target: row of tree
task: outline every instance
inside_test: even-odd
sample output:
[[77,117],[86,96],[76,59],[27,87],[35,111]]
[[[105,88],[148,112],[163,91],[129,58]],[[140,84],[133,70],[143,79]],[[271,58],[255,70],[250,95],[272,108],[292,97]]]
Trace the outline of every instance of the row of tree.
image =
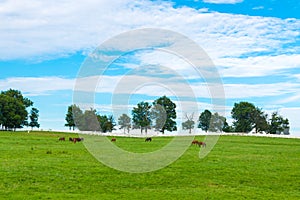
[[[17,90],[10,89],[6,91],[1,91],[0,96],[0,126],[2,130],[15,130],[18,128],[22,128],[25,126],[30,126],[31,128],[35,127],[39,128],[40,124],[38,122],[39,112],[37,108],[31,107],[33,106],[33,102],[29,99],[24,97],[23,96],[21,92]],[[31,108],[30,112],[28,112],[29,107],[30,108]],[[28,120],[29,117],[29,122]]]
[[[200,115],[198,121],[198,127],[205,131],[216,132],[242,132],[247,133],[253,131],[257,133],[262,132],[273,134],[289,134],[289,120],[279,115],[278,112],[274,112],[271,114],[271,118],[268,118],[268,114],[267,114],[259,108],[254,106],[254,104],[247,102],[242,102],[238,103],[235,103],[233,108],[231,112],[231,116],[234,121],[230,127],[227,122],[225,117],[221,116],[217,113],[212,114],[209,110],[204,110]],[[187,116],[188,120],[182,124],[182,128],[190,130],[194,128],[195,122],[191,119],[194,117],[188,117]]]
[[[194,120],[194,114],[185,114],[186,121],[182,122],[182,129],[189,130],[190,134],[197,122],[197,127],[205,131],[216,132],[249,132],[253,130],[256,132],[264,132],[272,134],[289,134],[289,123],[288,119],[285,119],[276,112],[272,113],[271,118],[268,120],[268,115],[259,108],[248,102],[241,102],[239,103],[235,103],[231,112],[233,121],[231,126],[227,123],[226,118],[217,113],[212,113],[208,110],[204,110],[199,116],[197,121]],[[118,124],[121,129],[128,132],[131,128],[136,129],[140,129],[141,134],[144,130],[147,134],[147,130],[152,128],[163,133],[166,131],[177,131],[176,116],[176,104],[171,101],[168,97],[162,96],[154,101],[152,104],[143,101],[137,104],[137,106],[132,109],[132,119],[126,114],[122,114],[118,119]],[[115,129],[116,124],[112,115],[100,115],[96,110],[92,109],[83,111],[76,105],[72,105],[68,107],[68,111],[66,115],[66,124],[64,125],[74,130],[75,127],[83,131],[93,131],[110,132]]]
[[[153,128],[164,133],[166,129],[168,131],[173,131],[177,130],[176,122],[174,121],[176,118],[176,104],[171,101],[168,97],[164,96],[154,101],[152,105],[147,102],[142,102],[138,103],[136,107],[133,108],[132,113],[132,120],[127,114],[123,114],[119,117],[118,122],[119,126],[125,131],[127,129],[128,131],[132,128],[141,130],[141,134],[144,130],[147,134],[147,129]],[[64,125],[74,130],[75,127],[83,131],[92,131],[111,132],[116,125],[113,116],[101,115],[95,110],[93,109],[83,111],[76,105],[69,106],[65,119],[67,123]]]

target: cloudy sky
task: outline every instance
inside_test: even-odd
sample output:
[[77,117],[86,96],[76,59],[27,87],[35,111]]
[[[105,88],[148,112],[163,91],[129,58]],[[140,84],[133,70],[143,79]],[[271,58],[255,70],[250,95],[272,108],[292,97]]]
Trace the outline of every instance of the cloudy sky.
[[[219,95],[225,99],[225,114],[229,119],[231,108],[235,102],[250,101],[268,113],[276,111],[290,120],[292,134],[300,134],[299,114],[300,110],[300,42],[300,4],[298,0],[283,1],[279,0],[202,0],[170,1],[92,0],[80,1],[76,0],[46,1],[30,0],[26,1],[0,0],[0,90],[17,89],[34,102],[34,106],[40,110],[40,123],[42,129],[64,129],[65,117],[67,106],[74,103],[74,90],[87,60],[98,46],[121,34],[135,29],[150,28],[168,30],[184,36],[199,45],[215,66],[225,92]],[[168,52],[146,49],[123,54],[113,61],[105,74],[91,74],[88,80],[96,80],[97,86],[93,90],[95,97],[94,107],[101,113],[109,113],[113,104],[116,109],[124,109],[124,102],[117,102],[124,97],[129,108],[141,101],[151,101],[161,95],[166,94],[176,102],[189,109],[183,111],[178,108],[178,112],[193,112],[189,102],[189,90],[184,88],[191,88],[199,106],[195,112],[212,108],[212,94],[215,89],[209,87],[205,75],[195,73],[191,64],[177,55]],[[152,40],[153,46],[158,45]],[[127,46],[133,45],[123,42]]]

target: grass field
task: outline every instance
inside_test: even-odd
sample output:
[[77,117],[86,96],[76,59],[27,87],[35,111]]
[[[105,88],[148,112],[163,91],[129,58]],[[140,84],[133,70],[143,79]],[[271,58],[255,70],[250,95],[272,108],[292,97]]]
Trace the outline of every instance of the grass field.
[[[198,159],[199,147],[191,146],[182,157],[172,164],[160,170],[148,173],[136,174],[122,172],[106,167],[89,154],[82,143],[72,143],[68,141],[58,141],[59,136],[71,137],[76,135],[66,133],[28,132],[0,132],[0,199],[300,199],[300,139],[292,139],[231,136],[221,136],[217,144],[207,157],[203,159]],[[117,138],[117,145],[129,151],[140,152],[152,151],[160,148],[171,140],[167,137],[156,138],[150,143],[146,143],[140,138]]]

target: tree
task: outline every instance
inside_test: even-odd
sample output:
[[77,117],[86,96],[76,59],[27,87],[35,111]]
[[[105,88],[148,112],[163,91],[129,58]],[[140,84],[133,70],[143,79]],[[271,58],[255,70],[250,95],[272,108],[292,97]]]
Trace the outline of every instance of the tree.
[[30,114],[29,118],[30,120],[29,125],[31,128],[32,129],[34,128],[32,127],[36,127],[39,128],[40,126],[39,122],[38,124],[39,110],[36,108],[32,108]]
[[233,108],[231,112],[232,116],[232,117],[235,121],[233,123],[235,130],[235,132],[250,132],[253,128],[254,123],[253,114],[254,113],[256,112],[256,108],[255,107],[252,103],[246,102],[241,102],[239,103],[235,103]]
[[75,126],[75,121],[73,115],[73,110],[75,109],[76,105],[74,104],[75,105],[68,106],[68,108],[67,113],[65,119],[67,123],[64,125],[70,128],[68,129],[71,130],[71,127],[74,131],[76,124]]
[[20,102],[27,108],[33,105],[33,103],[30,99],[23,97],[22,93],[20,91],[12,89],[10,89],[6,91],[2,91],[1,94],[3,94],[7,96],[11,97],[19,101]]
[[290,131],[289,120],[287,119],[288,118],[284,119],[282,124],[283,130],[283,134],[288,135],[290,134],[289,129]]
[[212,132],[220,132],[224,130],[225,127],[226,129],[226,118],[222,116],[220,116],[217,112],[215,113],[211,116],[211,118],[209,128],[208,130]]
[[126,114],[122,114],[118,119],[118,123],[120,127],[120,129],[123,129],[124,131],[124,135],[125,133],[126,128],[128,132],[128,134],[131,127],[131,118]]
[[289,120],[287,119],[285,119],[276,112],[273,112],[271,116],[269,127],[269,133],[274,134],[279,134],[283,133],[285,134],[289,134]]
[[207,132],[209,128],[212,114],[209,110],[205,110],[200,114],[199,118],[198,122],[199,120],[198,128],[200,128],[204,131]]
[[85,123],[83,117],[83,112],[80,108],[80,107],[74,104],[69,106],[68,107],[67,113],[65,119],[67,123],[64,125],[70,128],[68,129],[71,130],[71,128],[74,130],[76,126],[80,130],[79,126],[84,126]]
[[115,123],[112,114],[111,116],[101,115],[97,115],[97,118],[100,125],[100,131],[104,133],[108,132],[112,132],[112,129],[113,131],[116,124]]
[[9,91],[2,91],[0,95],[0,122],[2,127],[6,130],[16,130],[16,128],[22,128],[23,126],[28,124],[27,120],[28,118],[28,113],[26,109],[34,104],[33,103],[33,102],[23,96],[20,91],[11,89],[7,90]]
[[141,132],[141,134],[144,129],[147,134],[147,129],[150,128],[151,120],[150,112],[151,106],[148,102],[141,102],[137,104],[137,107],[134,107],[132,111],[132,117],[133,115],[132,121],[133,119],[133,127],[136,128],[140,128]]
[[158,130],[163,133],[166,131],[164,130],[171,131],[175,131],[177,130],[176,121],[175,122],[176,116],[176,104],[171,101],[168,97],[164,96],[161,97],[157,99],[153,102],[152,117],[154,120],[154,127]]
[[76,115],[73,110],[73,112],[75,119],[75,123],[79,130],[84,131],[100,131],[100,127],[97,116],[96,111],[96,110],[91,108],[90,110],[85,110],[83,114],[81,115],[80,111],[78,109],[79,115],[78,114],[75,118],[75,114]]
[[269,126],[267,121],[268,115],[263,112],[262,109],[258,108],[256,108],[256,109],[252,115],[255,131],[256,133],[260,132],[267,131]]
[[186,114],[185,116],[187,120],[186,121],[182,123],[182,126],[183,130],[189,130],[189,133],[191,133],[191,131],[194,127],[195,123],[193,119],[194,117],[194,113],[193,113],[189,116]]
[[225,119],[223,130],[223,131],[229,133],[230,132],[234,132],[234,127],[229,125]]

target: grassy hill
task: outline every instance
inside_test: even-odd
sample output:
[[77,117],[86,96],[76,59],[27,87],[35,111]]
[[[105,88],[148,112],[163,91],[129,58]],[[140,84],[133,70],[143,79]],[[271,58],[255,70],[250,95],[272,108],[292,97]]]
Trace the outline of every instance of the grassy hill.
[[[0,199],[300,199],[300,139],[269,138],[259,137],[221,136],[217,144],[207,157],[203,159],[198,159],[199,147],[191,146],[182,157],[172,164],[160,170],[148,173],[136,174],[121,172],[107,167],[100,163],[87,151],[82,143],[72,143],[68,141],[58,141],[58,137],[63,136],[67,138],[75,135],[67,133],[37,132],[0,132]],[[152,151],[160,148],[169,142],[171,138],[167,137],[154,138],[151,143],[145,143],[142,138],[123,138],[119,137],[116,144],[127,151],[142,152]]]

